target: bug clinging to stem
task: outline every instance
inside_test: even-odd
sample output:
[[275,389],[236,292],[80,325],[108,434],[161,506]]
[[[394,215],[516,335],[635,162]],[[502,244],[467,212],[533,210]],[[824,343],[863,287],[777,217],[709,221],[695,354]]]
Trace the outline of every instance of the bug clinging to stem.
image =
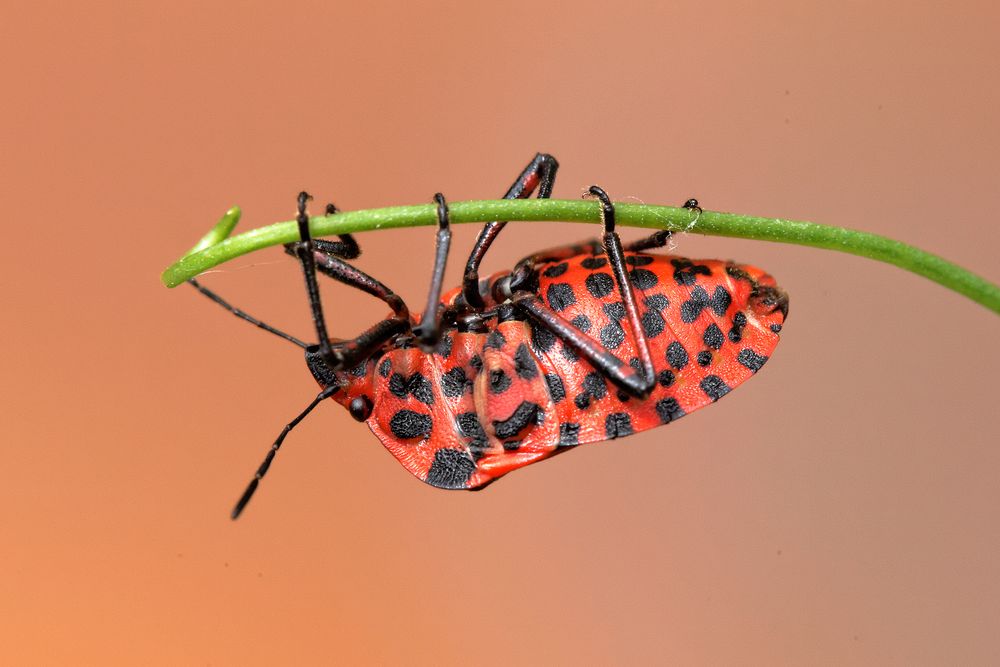
[[[360,256],[359,244],[348,233],[333,241],[310,237],[307,192],[298,195],[298,241],[284,246],[302,267],[317,342],[311,345],[235,308],[193,279],[193,287],[233,314],[304,349],[308,369],[322,390],[279,434],[231,514],[234,519],[243,511],[288,433],[327,397],[343,405],[356,420],[365,422],[394,457],[414,476],[441,489],[478,489],[511,471],[585,443],[613,439],[671,422],[717,400],[758,371],[771,356],[787,313],[788,298],[764,270],[731,262],[648,254],[668,244],[670,231],[661,231],[623,245],[615,228],[615,207],[603,189],[593,185],[588,192],[600,208],[603,232],[600,238],[532,253],[508,270],[480,278],[480,265],[506,221],[485,224],[467,260],[461,286],[442,294],[443,277],[451,242],[448,205],[443,195],[436,193],[438,228],[427,304],[419,319],[389,287],[348,262]],[[317,272],[383,301],[391,313],[352,339],[330,339],[320,295]],[[540,153],[527,165],[505,194],[506,199],[550,196],[559,164],[552,156]],[[698,200],[690,199],[683,206],[700,216]],[[330,203],[327,216],[338,212]]]

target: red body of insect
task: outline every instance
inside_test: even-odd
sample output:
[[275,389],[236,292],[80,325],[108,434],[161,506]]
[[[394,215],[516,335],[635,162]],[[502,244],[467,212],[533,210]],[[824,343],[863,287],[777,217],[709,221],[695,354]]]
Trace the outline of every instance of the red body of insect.
[[[492,320],[483,332],[446,331],[435,352],[428,353],[410,344],[389,348],[352,371],[337,374],[345,389],[331,396],[346,407],[359,398],[372,406],[367,422],[373,432],[406,469],[421,480],[440,488],[475,489],[511,471],[577,445],[616,438],[666,424],[719,399],[759,370],[772,354],[787,312],[787,300],[769,275],[757,268],[714,260],[698,260],[627,252],[625,258],[656,373],[657,384],[647,398],[630,397],[607,381],[572,347],[525,319]],[[605,257],[585,254],[538,265],[538,294],[549,307],[635,367],[639,364],[619,291]],[[488,300],[495,282],[509,274],[504,271],[483,282],[480,292]],[[461,292],[457,289],[442,296],[444,306],[453,305]]]
[[[580,444],[621,437],[671,422],[718,399],[758,371],[772,353],[787,312],[787,297],[761,269],[715,260],[697,260],[644,253],[665,246],[671,233],[663,230],[624,246],[615,230],[615,209],[608,194],[596,185],[588,193],[597,199],[604,231],[601,239],[548,250],[526,257],[512,269],[479,281],[479,264],[506,222],[490,222],[482,229],[466,264],[462,287],[442,295],[442,282],[452,236],[445,196],[436,193],[438,232],[426,312],[418,319],[391,289],[346,261],[360,256],[360,247],[350,235],[340,235],[337,242],[311,238],[306,192],[299,193],[297,222],[300,240],[285,247],[301,263],[318,343],[310,345],[243,312],[191,279],[193,287],[234,315],[305,349],[307,366],[323,389],[304,411],[282,430],[232,512],[239,517],[269,468],[287,433],[327,397],[344,405],[355,419],[366,422],[384,445],[414,476],[438,488],[476,489],[511,471]],[[318,272],[386,302],[393,313],[353,339],[330,339],[319,294]],[[537,153],[506,192],[505,199],[550,196],[558,164],[550,154]],[[700,216],[701,209],[692,198],[683,205]],[[337,213],[329,203],[326,215]]]

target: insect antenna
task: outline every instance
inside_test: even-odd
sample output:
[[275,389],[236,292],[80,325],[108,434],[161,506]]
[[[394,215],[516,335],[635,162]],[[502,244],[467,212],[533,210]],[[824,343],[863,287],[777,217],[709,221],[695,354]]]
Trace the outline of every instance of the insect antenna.
[[328,386],[315,397],[313,401],[294,419],[285,426],[268,451],[263,461],[232,511],[231,516],[233,520],[238,518],[252,497],[262,479],[267,472],[276,454],[289,432],[297,425],[323,400],[340,390],[340,384]]
[[201,285],[198,281],[192,278],[186,281],[193,287],[202,294],[237,317],[246,321],[262,329],[278,336],[304,349],[309,345],[295,337],[265,323],[238,308],[234,307],[217,294]]

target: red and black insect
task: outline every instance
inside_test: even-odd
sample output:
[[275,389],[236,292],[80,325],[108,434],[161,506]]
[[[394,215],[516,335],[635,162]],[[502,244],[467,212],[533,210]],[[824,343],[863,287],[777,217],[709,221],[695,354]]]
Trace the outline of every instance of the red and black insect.
[[[285,247],[302,265],[318,343],[308,344],[249,316],[193,280],[191,285],[235,315],[304,348],[307,366],[323,390],[279,435],[232,513],[234,519],[243,511],[289,431],[323,400],[330,397],[367,425],[408,471],[436,488],[476,489],[515,469],[584,443],[613,439],[666,424],[715,401],[758,371],[771,355],[787,313],[788,297],[763,270],[731,262],[653,255],[645,251],[665,246],[671,234],[665,230],[623,246],[615,229],[615,210],[604,190],[594,185],[589,193],[599,201],[604,230],[602,238],[531,254],[511,269],[480,280],[479,264],[506,222],[489,222],[479,235],[467,263],[462,286],[442,295],[442,280],[451,240],[447,203],[442,195],[436,194],[439,227],[427,306],[419,320],[390,288],[345,261],[360,256],[359,244],[348,234],[331,241],[310,238],[307,193],[299,194],[297,219],[301,240]],[[316,272],[378,297],[390,307],[392,314],[353,339],[330,339],[320,300]],[[550,197],[558,164],[552,156],[539,153],[521,173],[504,198]],[[700,214],[696,200],[689,200],[684,206]]]

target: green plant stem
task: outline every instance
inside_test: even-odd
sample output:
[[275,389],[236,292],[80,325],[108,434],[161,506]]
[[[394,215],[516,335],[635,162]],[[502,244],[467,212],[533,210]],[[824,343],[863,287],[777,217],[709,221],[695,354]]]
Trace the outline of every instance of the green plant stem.
[[[840,251],[889,263],[932,280],[1000,313],[1000,287],[942,258],[892,239],[859,231],[807,222],[704,211],[696,220],[693,212],[687,209],[655,205],[615,203],[618,225],[789,243]],[[163,272],[162,281],[167,287],[173,287],[219,264],[255,250],[299,240],[295,221],[280,222],[227,239],[240,214],[235,206],[190,252]],[[456,202],[449,205],[452,224],[487,222],[492,220],[533,221],[600,222],[598,203],[586,200],[529,199]],[[311,218],[310,229],[315,237],[392,228],[437,225],[435,205],[426,204],[346,212]]]

